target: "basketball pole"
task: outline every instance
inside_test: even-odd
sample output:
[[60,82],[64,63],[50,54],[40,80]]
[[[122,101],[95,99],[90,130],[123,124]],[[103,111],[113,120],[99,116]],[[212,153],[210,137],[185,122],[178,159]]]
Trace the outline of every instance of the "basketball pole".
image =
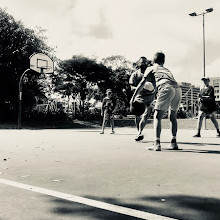
[[18,129],[21,129],[21,124],[22,108],[22,85],[23,79],[25,75],[30,69],[28,69],[24,71],[20,78],[19,83],[19,95],[18,93],[19,97],[19,102],[18,117]]
[[[21,127],[22,109],[22,86],[24,75],[30,70],[32,70],[41,74],[43,74],[45,69],[51,69],[51,70],[44,73],[53,73],[54,69],[54,64],[50,57],[49,58],[46,54],[40,53],[34,53],[29,57],[30,63],[30,68],[26,69],[21,76],[19,82],[19,92],[18,96],[19,100],[18,113],[18,129],[22,128]],[[48,61],[50,64],[50,66],[48,66]],[[43,66],[43,64],[45,65],[46,63],[46,66]]]

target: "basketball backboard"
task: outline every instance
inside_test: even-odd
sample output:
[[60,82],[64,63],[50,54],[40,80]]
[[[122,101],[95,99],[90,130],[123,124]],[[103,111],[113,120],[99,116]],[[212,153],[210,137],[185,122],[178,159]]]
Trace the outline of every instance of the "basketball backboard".
[[42,73],[53,73],[54,71],[54,64],[51,58],[45,54],[41,53],[36,53],[30,56],[30,69],[31,69],[37,72]]

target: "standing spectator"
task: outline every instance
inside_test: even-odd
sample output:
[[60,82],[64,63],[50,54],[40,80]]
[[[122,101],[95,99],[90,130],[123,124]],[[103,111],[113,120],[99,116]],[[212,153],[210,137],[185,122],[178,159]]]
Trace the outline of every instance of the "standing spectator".
[[[155,79],[152,75],[149,77],[149,81],[146,82],[143,89],[139,93],[135,98],[133,104],[132,103],[131,113],[135,115],[135,122],[138,132],[137,136],[135,138],[136,141],[141,141],[144,137],[145,136],[141,134],[144,128],[147,123],[147,120],[152,110],[151,104],[154,99],[155,95],[155,88],[154,90],[155,83]],[[142,79],[144,75],[145,71],[150,63],[150,61],[148,61],[146,57],[140,57],[136,64],[137,70],[138,71],[133,72],[129,80],[129,83],[131,87],[131,91],[133,91],[134,92],[137,86]]]
[[104,134],[104,132],[106,125],[109,120],[111,126],[111,130],[112,128],[111,134],[113,134],[115,133],[114,128],[114,117],[113,112],[115,108],[116,104],[116,101],[114,97],[112,97],[112,91],[111,89],[107,89],[106,93],[106,97],[103,99],[101,109],[101,115],[103,118],[102,128],[102,132],[99,134]]
[[155,107],[154,118],[155,141],[153,147],[149,148],[149,150],[161,151],[160,137],[161,133],[161,121],[165,112],[169,109],[169,118],[171,122],[172,139],[171,142],[171,149],[175,150],[179,149],[176,141],[177,127],[177,111],[179,107],[181,100],[181,96],[182,94],[181,89],[178,85],[172,74],[168,69],[164,67],[165,58],[165,54],[161,52],[157,52],[154,56],[153,60],[154,64],[151,68],[150,66],[145,73],[143,78],[137,87],[131,99],[131,106],[137,94],[138,94],[144,86],[147,80],[149,75],[152,74],[155,76],[157,91],[157,95]]
[[200,102],[199,109],[197,127],[197,134],[192,137],[201,137],[201,132],[202,122],[204,117],[209,116],[215,127],[217,131],[217,137],[220,137],[219,125],[216,119],[216,112],[217,108],[215,100],[214,92],[214,88],[213,87],[209,85],[210,81],[211,80],[207,77],[204,77],[200,80],[202,80],[204,84],[204,88],[200,91],[198,98],[199,96],[199,104]]

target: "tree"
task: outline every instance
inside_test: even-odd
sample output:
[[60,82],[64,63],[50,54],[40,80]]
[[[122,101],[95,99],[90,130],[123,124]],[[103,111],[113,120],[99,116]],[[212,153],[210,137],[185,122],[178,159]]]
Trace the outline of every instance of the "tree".
[[91,59],[80,55],[75,55],[70,59],[59,62],[57,70],[58,74],[53,78],[53,82],[56,86],[56,90],[64,95],[69,96],[73,96],[75,99],[79,93],[82,104],[82,112],[84,109],[84,101],[88,95],[88,98],[95,97],[96,99],[100,99],[100,93],[104,93],[109,84],[110,72],[109,68],[100,63],[97,63],[95,59]]
[[[38,35],[31,29],[25,28],[21,22],[16,20],[4,10],[0,8],[0,49],[0,94],[1,92],[0,101],[0,109],[6,109],[6,103],[10,103],[12,109],[16,110],[18,101],[18,83],[22,73],[29,68],[29,57],[34,53],[41,52],[48,53],[52,53],[52,49],[47,46],[45,42],[45,38],[42,34],[43,32],[40,28]],[[40,86],[38,80],[40,76],[31,71],[28,75],[28,79],[24,87],[24,94],[26,89],[29,91],[25,93],[28,99],[24,99],[24,104],[31,106],[34,100],[34,95],[38,94],[43,92],[44,88]]]
[[120,114],[126,114],[129,106],[129,102],[131,95],[130,87],[128,82],[130,75],[133,70],[133,64],[121,56],[113,56],[103,59],[101,63],[98,63],[95,59],[91,59],[83,56],[73,56],[72,59],[60,61],[58,65],[58,74],[54,77],[53,82],[56,86],[56,90],[63,94],[65,96],[72,96],[74,99],[79,93],[81,98],[83,106],[86,98],[89,99],[93,98],[98,101],[102,100],[105,95],[106,89],[111,88],[113,91],[115,97],[117,97],[117,107],[116,112]]

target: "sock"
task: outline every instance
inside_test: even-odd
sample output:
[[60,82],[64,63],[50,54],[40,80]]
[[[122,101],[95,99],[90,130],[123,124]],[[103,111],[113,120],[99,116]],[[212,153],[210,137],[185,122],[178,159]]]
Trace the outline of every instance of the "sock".
[[172,140],[170,141],[173,143],[177,142],[176,141],[176,136],[173,136]]
[[219,127],[217,130],[217,133],[220,133]]
[[160,143],[160,138],[156,138],[155,143]]

